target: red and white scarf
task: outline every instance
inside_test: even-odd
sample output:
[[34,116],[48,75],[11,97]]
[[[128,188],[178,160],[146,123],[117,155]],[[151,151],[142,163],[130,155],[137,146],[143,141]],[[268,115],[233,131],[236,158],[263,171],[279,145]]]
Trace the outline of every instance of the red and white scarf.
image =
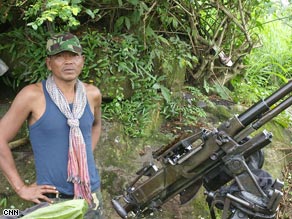
[[92,200],[91,189],[87,161],[86,147],[82,133],[79,126],[79,120],[83,114],[87,101],[85,88],[82,82],[77,79],[75,90],[75,94],[72,111],[71,110],[68,102],[64,95],[61,91],[57,86],[52,76],[49,76],[46,82],[46,88],[52,100],[67,119],[67,123],[70,127],[69,136],[69,141],[68,164],[68,177],[67,181],[74,183],[74,198],[84,198],[91,206]]

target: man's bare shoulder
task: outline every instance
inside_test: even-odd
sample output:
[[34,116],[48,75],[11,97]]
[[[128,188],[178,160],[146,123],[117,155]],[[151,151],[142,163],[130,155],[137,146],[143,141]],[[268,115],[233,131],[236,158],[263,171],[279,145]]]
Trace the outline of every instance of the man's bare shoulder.
[[31,100],[40,97],[40,94],[41,96],[43,92],[42,85],[41,83],[36,83],[34,84],[28,85],[21,89],[21,91],[17,94],[16,98],[20,98],[24,100]]
[[[16,127],[21,125],[32,113],[36,114],[36,110],[40,111],[44,109],[39,106],[45,105],[44,104],[43,105],[44,99],[43,95],[40,95],[42,91],[42,88],[39,83],[35,84],[29,85],[21,89],[21,90],[16,96],[13,101],[11,106],[5,115],[1,120],[3,120],[2,124],[4,127],[7,126],[12,126]],[[38,112],[39,115],[43,112]]]
[[98,87],[95,86],[91,84],[83,83],[84,85],[88,96],[93,97],[99,97],[99,98],[101,97],[101,93]]
[[92,106],[92,110],[93,109],[96,107],[100,107],[101,105],[102,99],[102,95],[99,89],[95,86],[91,84],[83,83],[85,87],[87,95],[87,97],[91,106]]

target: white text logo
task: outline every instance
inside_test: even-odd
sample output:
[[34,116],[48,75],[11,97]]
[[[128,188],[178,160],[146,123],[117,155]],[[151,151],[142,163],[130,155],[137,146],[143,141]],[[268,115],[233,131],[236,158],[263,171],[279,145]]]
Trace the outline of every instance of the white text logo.
[[3,215],[6,216],[19,216],[19,209],[4,209],[3,211]]

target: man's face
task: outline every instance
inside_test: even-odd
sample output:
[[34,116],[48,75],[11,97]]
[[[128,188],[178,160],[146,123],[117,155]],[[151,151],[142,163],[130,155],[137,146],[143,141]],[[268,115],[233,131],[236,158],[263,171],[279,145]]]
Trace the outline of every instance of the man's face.
[[52,73],[54,75],[59,78],[61,78],[64,80],[73,80],[77,78],[81,72],[84,64],[84,56],[71,52],[67,52],[65,51],[52,56],[47,57],[46,61],[47,67]]

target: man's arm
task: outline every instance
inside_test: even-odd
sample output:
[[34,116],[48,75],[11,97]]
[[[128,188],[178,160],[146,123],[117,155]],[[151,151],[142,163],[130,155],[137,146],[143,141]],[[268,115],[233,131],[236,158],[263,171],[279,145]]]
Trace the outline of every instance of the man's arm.
[[0,167],[5,176],[15,191],[18,193],[24,185],[24,183],[20,177],[16,168],[14,160],[8,144],[15,136],[26,119],[30,113],[30,109],[25,104],[26,96],[24,91],[21,91],[16,97],[8,111],[0,121]]
[[56,193],[55,187],[49,186],[41,186],[33,185],[27,186],[23,181],[18,173],[12,153],[9,147],[9,143],[16,135],[20,128],[32,111],[31,107],[33,99],[33,86],[29,86],[25,88],[17,95],[8,111],[0,121],[0,169],[12,187],[19,196],[24,199],[30,201],[37,203],[42,199],[46,201],[51,202],[47,197],[41,194],[48,192]]
[[92,85],[88,85],[87,88],[88,99],[90,104],[90,107],[94,115],[94,120],[92,128],[92,150],[94,151],[99,140],[101,132],[101,110],[102,96],[100,90],[96,87]]

